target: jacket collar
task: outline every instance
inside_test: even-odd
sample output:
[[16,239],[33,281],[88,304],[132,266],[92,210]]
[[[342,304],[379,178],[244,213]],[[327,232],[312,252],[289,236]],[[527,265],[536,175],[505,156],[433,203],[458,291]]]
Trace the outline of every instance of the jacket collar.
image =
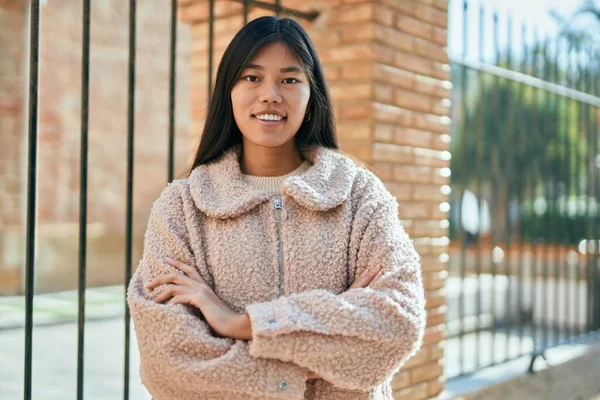
[[[260,204],[270,199],[270,195],[256,189],[244,180],[240,167],[239,161],[242,149],[240,144],[229,149],[218,159],[208,164],[198,166],[191,173],[188,179],[192,198],[199,209],[209,217],[224,218],[235,217],[249,211]],[[304,174],[287,178],[284,183],[282,189],[283,194],[292,197],[301,206],[318,211],[325,211],[336,207],[343,203],[350,195],[357,169],[356,164],[348,157],[337,151],[318,146],[309,146],[301,149],[302,156],[313,164]]]

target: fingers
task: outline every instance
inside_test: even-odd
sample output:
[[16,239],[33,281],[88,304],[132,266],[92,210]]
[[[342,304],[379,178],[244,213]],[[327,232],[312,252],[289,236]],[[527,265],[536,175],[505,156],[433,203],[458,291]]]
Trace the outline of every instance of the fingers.
[[380,269],[378,268],[372,268],[374,269],[364,271],[355,282],[349,287],[352,288],[363,288],[367,286],[375,277],[380,271]]
[[199,282],[204,283],[204,282],[199,273],[197,269],[191,266],[180,261],[169,258],[165,258],[166,262],[170,265],[176,268],[187,275],[189,277]]
[[154,301],[158,303],[162,303],[168,300],[177,295],[182,293],[181,287],[180,286],[172,285],[168,285],[166,289],[157,296],[154,300]]
[[378,279],[383,275],[383,270],[379,270],[379,271],[375,277],[369,282],[367,286],[374,282]]
[[185,285],[189,278],[180,274],[170,273],[172,274],[168,274],[162,275],[158,277],[146,285],[147,290],[151,290],[161,285],[166,284],[170,284]]

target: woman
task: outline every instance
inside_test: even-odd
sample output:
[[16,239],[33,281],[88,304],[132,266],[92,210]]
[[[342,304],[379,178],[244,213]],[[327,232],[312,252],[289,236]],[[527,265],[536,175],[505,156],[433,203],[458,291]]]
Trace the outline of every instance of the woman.
[[390,378],[421,345],[425,316],[419,256],[398,221],[397,203],[378,178],[338,151],[331,103],[320,60],[306,32],[294,20],[266,17],[249,22],[232,40],[220,64],[203,134],[189,177],[169,183],[153,206],[145,238],[144,254],[128,288],[128,300],[138,339],[143,383],[156,400],[321,399],[392,399]]

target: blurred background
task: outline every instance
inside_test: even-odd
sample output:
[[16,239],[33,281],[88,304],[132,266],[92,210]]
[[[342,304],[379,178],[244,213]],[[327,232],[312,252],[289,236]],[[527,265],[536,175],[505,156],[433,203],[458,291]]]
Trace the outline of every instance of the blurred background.
[[198,141],[218,62],[227,44],[245,22],[263,15],[279,14],[296,18],[308,31],[318,49],[331,90],[342,150],[370,166],[398,199],[400,218],[423,258],[423,277],[427,293],[428,325],[422,350],[393,379],[396,399],[471,398],[502,398],[591,399],[600,395],[599,333],[600,327],[599,119],[600,1],[517,0],[314,0],[263,1],[199,0],[120,2],[0,0],[0,399],[150,399],[139,380],[137,347],[124,302],[125,285],[139,261],[149,209],[168,181],[185,177]]

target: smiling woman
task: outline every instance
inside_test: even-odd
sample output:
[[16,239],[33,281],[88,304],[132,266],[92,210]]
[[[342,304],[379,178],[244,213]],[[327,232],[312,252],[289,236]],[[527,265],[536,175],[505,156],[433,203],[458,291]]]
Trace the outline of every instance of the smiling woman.
[[330,98],[319,58],[308,35],[295,20],[264,16],[249,23],[235,36],[221,60],[202,138],[188,177],[169,183],[153,206],[145,237],[144,254],[128,288],[128,302],[138,338],[142,381],[155,400],[256,400],[260,399],[321,400],[393,400],[391,380],[402,364],[420,348],[425,322],[424,294],[418,253],[399,222],[396,200],[376,176],[338,151]]

